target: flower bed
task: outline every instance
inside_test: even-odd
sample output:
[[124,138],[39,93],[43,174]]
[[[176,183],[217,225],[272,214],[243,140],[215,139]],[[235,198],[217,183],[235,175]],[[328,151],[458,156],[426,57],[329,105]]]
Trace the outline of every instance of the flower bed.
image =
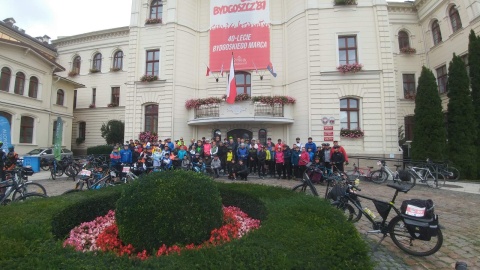
[[158,134],[156,132],[144,131],[139,134],[139,138],[140,142],[144,143],[151,142],[157,142],[158,140]]
[[155,24],[162,23],[162,19],[160,18],[150,18],[152,19],[147,19],[145,20],[145,24]]
[[148,82],[155,81],[159,78],[158,77],[154,75],[143,75],[140,79],[140,81],[144,82]]
[[[252,100],[252,102],[259,102],[270,105],[279,104],[285,105],[290,104],[295,104],[296,101],[295,98],[288,96],[255,96],[251,97],[250,95],[246,94],[240,94],[236,96],[235,101],[238,102],[243,101]],[[191,109],[198,108],[203,105],[216,104],[220,103],[226,99],[226,95],[223,95],[222,98],[211,97],[207,98],[199,99],[190,99],[185,102],[185,109]]]
[[414,54],[416,53],[416,49],[414,48],[408,47],[404,47],[400,49],[401,53],[408,54]]
[[352,138],[360,138],[364,137],[364,133],[362,130],[358,129],[341,129],[340,134],[341,137]]
[[363,65],[358,63],[354,63],[356,64],[349,64],[341,65],[337,67],[337,70],[345,74],[345,73],[349,72],[354,73],[361,71],[363,67]]
[[91,73],[96,73],[100,72],[100,70],[95,68],[93,68],[88,71]]

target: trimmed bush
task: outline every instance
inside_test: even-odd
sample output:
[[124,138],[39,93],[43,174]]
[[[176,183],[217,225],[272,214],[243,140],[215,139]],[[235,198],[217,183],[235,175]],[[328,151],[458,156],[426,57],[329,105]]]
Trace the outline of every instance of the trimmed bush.
[[[98,202],[96,197],[111,192],[120,192],[111,188],[94,191],[89,191],[10,205],[1,209],[0,230],[0,245],[9,252],[0,252],[0,269],[187,269],[273,269],[373,269],[373,265],[368,255],[369,248],[351,223],[347,222],[342,214],[320,199],[295,193],[282,188],[248,184],[235,184],[217,183],[225,204],[241,202],[249,209],[247,213],[253,217],[260,217],[262,221],[260,229],[250,233],[241,239],[218,247],[186,251],[179,256],[175,255],[164,256],[143,261],[120,257],[110,253],[79,253],[70,248],[63,248],[60,240],[55,239],[52,233],[52,217],[68,207],[73,207],[79,203]],[[60,223],[67,220],[61,218]],[[90,211],[96,211],[91,206]],[[80,220],[83,222],[92,220]]]
[[116,216],[120,239],[125,243],[131,244],[139,251],[143,250],[152,251],[157,249],[164,244],[168,246],[176,244],[200,244],[209,238],[212,230],[221,226],[223,214],[220,194],[212,179],[203,174],[180,170],[149,174],[140,181],[137,181],[125,188],[120,199],[117,201]]
[[99,146],[95,146],[87,148],[87,155],[94,155],[92,154],[99,155],[108,155],[112,152],[113,146],[109,145],[97,145]]

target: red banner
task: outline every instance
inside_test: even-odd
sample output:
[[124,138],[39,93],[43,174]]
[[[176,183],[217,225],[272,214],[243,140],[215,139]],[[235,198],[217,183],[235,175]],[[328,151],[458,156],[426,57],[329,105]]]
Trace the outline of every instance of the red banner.
[[324,126],[324,130],[333,130],[333,126]]
[[209,66],[212,71],[220,71],[222,66],[226,67],[229,65],[232,53],[234,54],[235,66],[235,70],[248,70],[265,69],[270,62],[270,29],[269,6],[269,0],[211,0],[210,33],[210,53]]

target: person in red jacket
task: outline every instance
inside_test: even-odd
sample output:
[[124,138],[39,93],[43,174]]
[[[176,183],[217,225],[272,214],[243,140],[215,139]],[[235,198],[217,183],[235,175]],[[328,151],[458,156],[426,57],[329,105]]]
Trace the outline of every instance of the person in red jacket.
[[[277,150],[275,155],[275,159],[277,174],[278,174],[277,179],[280,179],[283,169],[284,165],[284,155],[282,149],[282,147],[277,147]],[[286,177],[285,174],[283,175],[284,179]]]
[[[345,164],[347,165],[349,164],[348,157],[348,156],[344,148],[337,143],[339,142],[335,140],[334,142],[333,140],[334,148],[336,147],[334,146],[338,146],[339,150],[338,151],[343,154],[345,160]],[[330,154],[330,156],[331,158],[334,152],[333,150]]]

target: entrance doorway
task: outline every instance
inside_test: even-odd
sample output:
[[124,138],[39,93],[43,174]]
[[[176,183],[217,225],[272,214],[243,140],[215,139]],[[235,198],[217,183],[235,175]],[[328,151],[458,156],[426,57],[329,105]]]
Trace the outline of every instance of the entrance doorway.
[[233,138],[235,142],[237,138],[250,139],[248,140],[252,139],[252,132],[248,130],[244,129],[235,129],[228,132],[227,133],[227,138],[233,137]]

